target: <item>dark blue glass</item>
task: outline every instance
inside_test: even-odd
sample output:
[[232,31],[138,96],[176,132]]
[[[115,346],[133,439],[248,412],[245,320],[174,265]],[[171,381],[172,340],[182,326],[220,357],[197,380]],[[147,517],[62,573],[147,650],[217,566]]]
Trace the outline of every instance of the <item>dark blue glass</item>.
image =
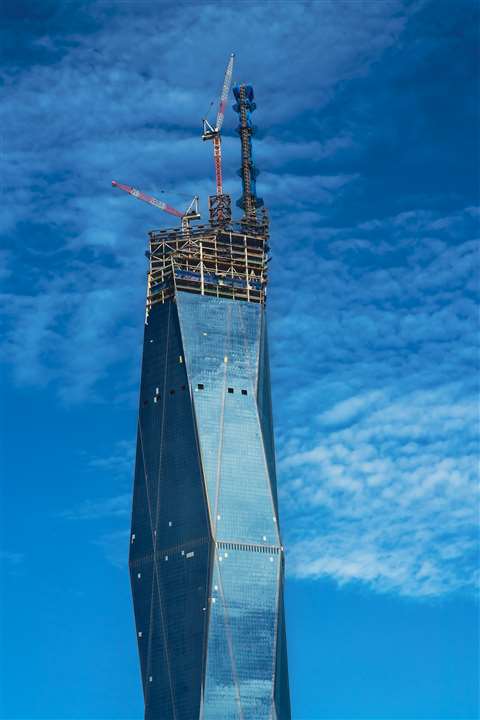
[[130,553],[131,578],[145,702],[145,717],[149,720],[290,720],[290,711],[283,599],[283,550],[279,532],[265,314],[264,305],[177,291],[175,298],[151,307],[145,331]]

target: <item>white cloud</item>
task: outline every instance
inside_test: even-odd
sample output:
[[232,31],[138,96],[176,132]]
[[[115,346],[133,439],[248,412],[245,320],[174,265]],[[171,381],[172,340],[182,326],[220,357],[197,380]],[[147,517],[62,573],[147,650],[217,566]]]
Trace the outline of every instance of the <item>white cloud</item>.
[[352,397],[338,403],[331,409],[322,413],[319,417],[320,424],[328,426],[342,424],[351,421],[359,415],[367,410],[378,400],[382,399],[382,393],[375,391],[363,395]]
[[[375,404],[365,403],[362,396],[354,396],[333,407],[332,414],[340,407],[341,429],[331,426],[311,432],[296,452],[281,448],[280,470],[283,507],[289,518],[288,571],[300,578],[331,577],[341,584],[352,581],[364,582],[375,590],[419,597],[433,596],[459,590],[470,590],[475,587],[478,563],[479,478],[478,473],[478,402],[464,394],[461,381],[431,389],[401,393],[401,386],[392,386],[382,393],[375,392]],[[350,414],[341,409],[350,407],[356,410]]]
[[276,303],[270,304],[274,401],[277,417],[279,477],[286,531],[287,571],[299,577],[331,577],[340,583],[361,581],[374,590],[418,597],[437,596],[454,591],[471,591],[478,577],[478,370],[478,313],[474,283],[477,272],[478,245],[471,207],[450,217],[429,211],[414,211],[353,227],[327,228],[317,238],[310,218],[284,227],[278,252],[291,245],[290,262],[276,263],[271,293],[277,293]]
[[116,567],[122,570],[126,567],[127,563],[130,531],[127,529],[121,529],[115,531],[103,534],[94,544],[101,548],[107,561]]
[[135,443],[131,441],[120,441],[116,443],[113,453],[103,457],[94,457],[88,462],[89,467],[106,472],[111,476],[121,476],[126,475],[130,479],[133,470],[135,451]]
[[25,557],[23,553],[8,551],[4,550],[0,552],[0,560],[13,567],[20,565],[24,561]]
[[77,507],[63,512],[60,517],[70,520],[93,520],[111,518],[122,518],[130,515],[132,498],[130,493],[126,493],[98,500],[87,500],[83,502]]

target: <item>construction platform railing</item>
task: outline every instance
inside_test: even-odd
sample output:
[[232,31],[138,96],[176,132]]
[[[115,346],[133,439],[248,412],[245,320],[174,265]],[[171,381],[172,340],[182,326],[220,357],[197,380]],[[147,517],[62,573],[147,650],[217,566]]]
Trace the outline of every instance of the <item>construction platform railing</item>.
[[268,253],[268,220],[265,214],[262,222],[244,223],[233,223],[227,226],[202,225],[187,229],[153,231],[149,233],[149,263],[147,301],[147,318],[150,308],[157,303],[163,303],[173,297],[177,291],[182,291],[259,303],[265,302],[267,283]]

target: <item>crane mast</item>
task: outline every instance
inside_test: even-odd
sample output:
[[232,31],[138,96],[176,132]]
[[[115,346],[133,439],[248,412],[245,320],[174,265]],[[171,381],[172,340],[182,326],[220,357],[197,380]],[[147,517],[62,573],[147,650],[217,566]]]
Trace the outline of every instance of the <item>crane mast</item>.
[[221,224],[231,221],[231,198],[223,193],[222,157],[221,146],[221,129],[223,124],[226,107],[232,79],[234,58],[233,52],[229,59],[226,70],[218,107],[217,117],[214,128],[204,117],[202,138],[204,141],[211,140],[213,143],[213,149],[216,185],[216,196],[209,196],[209,203],[210,219],[213,224]]
[[[257,219],[257,208],[263,206],[263,200],[256,195],[256,180],[258,171],[253,161],[252,140],[255,130],[251,116],[256,107],[252,85],[240,84],[234,86],[233,91],[236,102],[233,108],[240,118],[237,129],[241,142],[241,166],[239,173],[242,180],[242,196],[236,203],[244,212],[242,223],[255,223]],[[231,197],[223,191],[221,132],[224,120],[232,79],[234,60],[234,52],[228,60],[218,105],[216,120],[214,126],[204,117],[202,139],[204,141],[211,140],[213,145],[216,191],[215,195],[209,196],[209,213],[211,226],[224,227],[232,221]],[[156,207],[169,214],[181,218],[183,232],[189,232],[189,221],[200,219],[198,208],[198,196],[195,196],[186,210],[182,212],[168,204],[133,187],[112,181],[112,185],[133,196]]]

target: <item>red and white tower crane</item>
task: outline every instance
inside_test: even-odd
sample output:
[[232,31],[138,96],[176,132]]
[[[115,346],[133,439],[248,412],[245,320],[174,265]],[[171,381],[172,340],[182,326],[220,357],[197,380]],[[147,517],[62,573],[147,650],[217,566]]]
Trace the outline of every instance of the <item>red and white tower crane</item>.
[[221,148],[221,129],[223,124],[229,91],[231,86],[234,60],[234,53],[231,53],[226,70],[218,108],[215,126],[213,127],[205,117],[203,120],[203,131],[202,138],[204,141],[209,140],[213,141],[214,158],[216,182],[216,194],[217,200],[215,203],[215,198],[211,198],[210,205],[212,212],[212,200],[214,205],[220,201],[219,215],[221,220],[222,210],[222,204],[220,199],[225,197],[223,193],[222,161]]
[[112,186],[116,187],[138,199],[148,203],[164,211],[181,219],[183,230],[188,230],[190,220],[200,219],[198,207],[198,196],[194,197],[185,212],[181,212],[170,205],[131,186],[112,181]]

